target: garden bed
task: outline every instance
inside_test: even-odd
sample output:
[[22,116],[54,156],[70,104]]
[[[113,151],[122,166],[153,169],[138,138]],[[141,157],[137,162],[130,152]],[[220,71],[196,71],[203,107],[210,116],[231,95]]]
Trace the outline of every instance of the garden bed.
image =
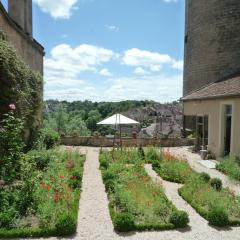
[[23,237],[32,237],[61,236],[70,235],[76,232],[78,209],[80,195],[84,161],[85,157],[74,151],[54,149],[49,151],[43,150],[30,152],[22,157],[21,166],[21,175],[20,180],[16,181],[10,185],[6,184],[0,188],[0,199],[1,203],[0,210],[0,237],[4,238]]
[[185,212],[177,210],[173,203],[167,199],[163,189],[159,184],[153,182],[144,169],[144,161],[138,151],[133,149],[125,150],[122,151],[106,152],[101,153],[100,160],[103,180],[108,194],[110,214],[114,225],[115,230],[120,231],[143,230],[163,230],[184,227],[188,224],[188,217]]
[[[217,226],[238,225],[240,224],[240,199],[236,196],[228,189],[222,188],[222,183],[220,179],[211,179],[207,173],[198,173],[192,170],[187,161],[178,159],[174,156],[171,155],[169,151],[164,151],[166,152],[155,153],[159,156],[151,160],[154,170],[164,179],[173,182],[182,183],[185,185],[179,189],[179,193],[183,198],[186,201],[203,217],[208,220],[210,224]],[[148,153],[145,157],[149,163]]]
[[231,179],[235,180],[240,181],[240,160],[232,158],[228,157],[230,158],[226,158],[220,161],[220,163],[216,165],[217,170],[218,170],[229,176]]

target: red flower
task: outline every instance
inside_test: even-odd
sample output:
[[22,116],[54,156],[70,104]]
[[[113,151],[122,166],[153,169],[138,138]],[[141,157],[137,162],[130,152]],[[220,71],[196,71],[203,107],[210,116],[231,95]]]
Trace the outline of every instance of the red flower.
[[62,175],[59,176],[60,179],[64,179],[64,176]]
[[48,191],[52,190],[51,189],[51,186],[49,184],[47,187]]
[[54,194],[54,202],[58,202],[59,200],[59,195],[58,191],[55,191]]

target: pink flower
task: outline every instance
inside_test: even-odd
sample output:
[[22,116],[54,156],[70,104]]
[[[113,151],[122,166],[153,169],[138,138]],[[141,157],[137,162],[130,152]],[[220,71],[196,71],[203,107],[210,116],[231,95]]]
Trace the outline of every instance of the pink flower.
[[15,104],[10,104],[9,107],[11,110],[16,110],[16,108]]

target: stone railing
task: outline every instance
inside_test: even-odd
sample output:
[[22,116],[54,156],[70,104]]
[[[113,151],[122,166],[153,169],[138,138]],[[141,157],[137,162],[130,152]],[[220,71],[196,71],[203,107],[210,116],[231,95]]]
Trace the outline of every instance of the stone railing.
[[[132,146],[154,146],[169,147],[186,146],[190,146],[194,145],[194,139],[180,138],[156,139],[150,138],[140,138],[136,139],[128,138],[123,138],[122,141],[122,145],[125,146],[131,147]],[[61,138],[61,143],[62,145],[71,146],[83,146],[102,147],[112,147],[113,145],[114,140],[112,138],[100,137],[67,137],[65,136]],[[115,142],[119,142],[119,139],[118,141]]]

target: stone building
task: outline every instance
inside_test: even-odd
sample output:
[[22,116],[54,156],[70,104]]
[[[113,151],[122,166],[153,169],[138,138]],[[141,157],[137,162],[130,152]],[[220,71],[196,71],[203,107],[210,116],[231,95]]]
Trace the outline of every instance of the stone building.
[[184,79],[183,96],[182,100],[184,104],[184,122],[185,128],[196,130],[197,137],[199,141],[199,145],[205,146],[217,156],[222,156],[230,154],[240,156],[240,46],[240,0],[186,0],[185,51]]
[[[17,55],[26,65],[21,65],[21,69],[19,69],[19,74],[11,79],[18,79],[19,83],[18,89],[14,87],[18,84],[16,82],[13,86],[11,82],[4,82],[4,71],[0,72],[0,84],[1,88],[0,91],[4,91],[0,95],[0,119],[2,118],[2,114],[8,110],[7,105],[7,101],[18,102],[18,111],[24,118],[25,123],[24,136],[26,143],[30,143],[36,134],[36,130],[42,126],[43,85],[41,78],[37,77],[33,80],[30,73],[26,79],[21,79],[19,78],[21,70],[29,68],[33,71],[36,77],[39,73],[43,77],[43,64],[44,48],[33,38],[32,25],[32,0],[8,0],[8,12],[4,7],[0,0],[0,33],[13,49],[16,51]],[[0,58],[1,69],[5,67],[4,61]],[[25,91],[21,98],[19,96],[21,91]],[[31,90],[27,90],[26,86],[31,87]],[[22,83],[26,80],[26,84]],[[21,88],[24,84],[25,88]],[[14,95],[14,90],[17,95]]]
[[43,64],[44,48],[33,38],[32,31],[32,0],[8,0],[8,12],[6,11],[0,0],[0,28],[7,36],[8,41],[12,44],[17,52],[31,69],[40,73],[43,74]]

